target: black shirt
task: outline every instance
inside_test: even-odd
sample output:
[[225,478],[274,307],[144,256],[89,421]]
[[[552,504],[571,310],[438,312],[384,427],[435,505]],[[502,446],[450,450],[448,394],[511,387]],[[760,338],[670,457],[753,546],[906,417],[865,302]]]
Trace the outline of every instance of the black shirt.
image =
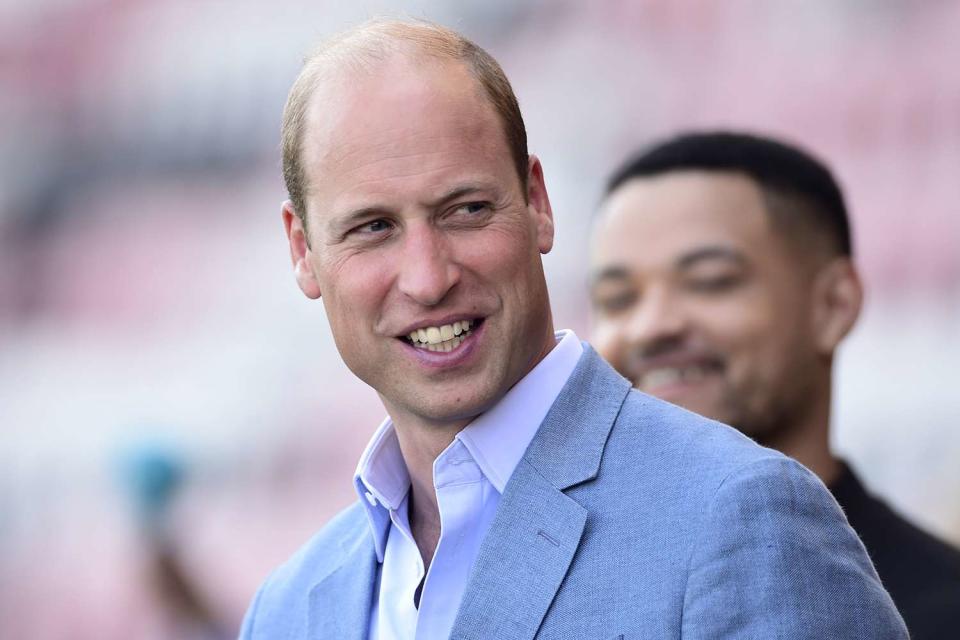
[[915,526],[896,513],[885,503],[869,494],[849,467],[842,462],[842,472],[829,488],[845,513],[851,526],[859,535],[871,558],[882,582],[897,606],[914,640],[960,639],[960,551]]

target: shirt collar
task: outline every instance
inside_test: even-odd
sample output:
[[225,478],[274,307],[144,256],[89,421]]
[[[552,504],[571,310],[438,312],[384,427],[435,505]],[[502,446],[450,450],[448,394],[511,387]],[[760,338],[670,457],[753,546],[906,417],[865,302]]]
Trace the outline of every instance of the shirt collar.
[[389,510],[397,509],[402,504],[410,485],[409,475],[403,459],[398,439],[392,422],[388,416],[378,427],[360,458],[354,477],[354,485],[361,502],[364,507],[373,536],[379,561],[383,561],[390,521]]
[[[582,355],[583,347],[573,330],[562,330],[555,334],[557,345],[491,409],[476,418],[456,436],[473,458],[488,481],[501,493],[538,429]],[[354,478],[354,485],[367,514],[379,560],[382,561],[390,526],[390,511],[401,507],[409,490],[410,480],[392,421],[387,417],[377,429],[360,458]]]
[[493,407],[475,419],[456,436],[465,446],[491,484],[502,494],[506,484],[526,450],[547,413],[574,369],[583,351],[583,346],[572,330],[556,332],[557,345]]

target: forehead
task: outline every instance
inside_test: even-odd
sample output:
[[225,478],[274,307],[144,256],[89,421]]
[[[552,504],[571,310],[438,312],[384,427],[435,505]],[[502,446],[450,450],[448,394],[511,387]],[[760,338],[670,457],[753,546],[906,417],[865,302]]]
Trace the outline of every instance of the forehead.
[[463,64],[430,60],[416,61],[394,56],[371,70],[358,73],[341,73],[326,81],[317,90],[310,104],[303,148],[304,164],[308,180],[308,200],[322,200],[326,208],[343,198],[378,195],[407,187],[420,188],[427,182],[470,178],[469,173],[497,171],[510,162],[505,138],[495,112],[474,77]]
[[760,190],[750,178],[739,173],[704,171],[677,171],[649,177],[631,179],[620,187],[604,202],[594,229],[592,241],[592,258],[595,265],[619,264],[653,268],[669,267],[684,256],[706,247],[722,247],[734,250],[748,257],[781,251],[783,242],[772,226]]

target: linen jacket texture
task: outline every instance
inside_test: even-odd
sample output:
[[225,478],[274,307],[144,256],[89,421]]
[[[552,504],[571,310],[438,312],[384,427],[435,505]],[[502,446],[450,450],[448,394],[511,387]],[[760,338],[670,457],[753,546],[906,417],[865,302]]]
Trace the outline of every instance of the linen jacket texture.
[[[496,516],[479,550],[450,638],[484,640],[682,638],[780,638],[907,639],[906,628],[859,541],[828,491],[812,473],[779,453],[761,447],[735,430],[636,391],[585,343],[586,350],[505,487]],[[364,639],[378,576],[378,561],[366,515],[358,502],[337,516],[262,585],[248,611],[241,630],[242,640]]]

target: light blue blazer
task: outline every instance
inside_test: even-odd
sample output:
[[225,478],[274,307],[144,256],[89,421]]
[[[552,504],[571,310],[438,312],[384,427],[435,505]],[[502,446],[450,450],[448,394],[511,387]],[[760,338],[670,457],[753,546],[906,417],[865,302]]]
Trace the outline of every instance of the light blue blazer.
[[[879,580],[861,544],[828,491],[814,475],[782,454],[760,447],[735,430],[630,389],[630,385],[585,344],[585,352],[505,488],[495,519],[482,545],[450,637],[481,640],[683,638],[752,638],[883,639],[908,638],[903,622]],[[377,560],[365,513],[357,503],[339,515],[261,586],[244,620],[240,638],[252,640],[361,639],[366,636],[377,574]]]

